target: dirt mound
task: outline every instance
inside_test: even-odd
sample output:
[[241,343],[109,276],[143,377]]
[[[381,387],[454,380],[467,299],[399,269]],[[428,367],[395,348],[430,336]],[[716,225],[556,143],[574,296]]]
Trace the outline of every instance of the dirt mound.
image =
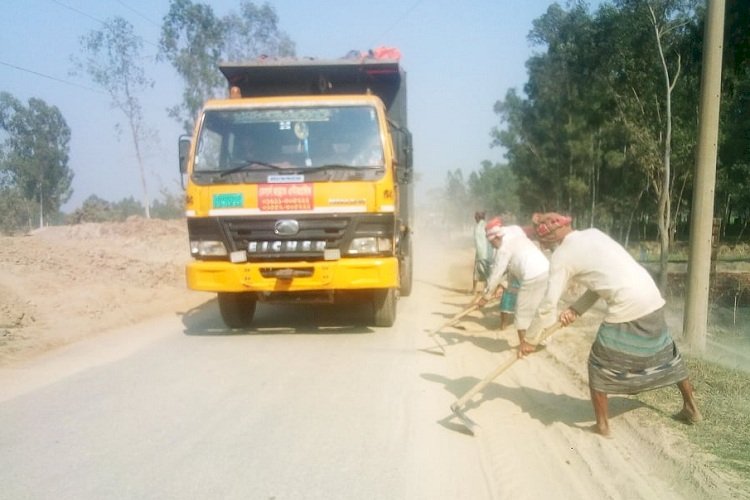
[[132,238],[144,235],[150,238],[169,236],[177,236],[181,237],[186,235],[185,220],[171,220],[147,219],[136,216],[132,216],[123,222],[101,223],[86,223],[74,225],[45,227],[31,232],[29,235],[47,240],[92,240],[116,238]]
[[34,231],[24,236],[0,237],[0,364],[28,357],[48,348],[65,344],[104,329],[137,322],[159,313],[168,305],[194,302],[205,297],[185,289],[184,266],[190,260],[185,220],[162,220],[131,217],[123,223],[88,223],[79,225],[49,227]]

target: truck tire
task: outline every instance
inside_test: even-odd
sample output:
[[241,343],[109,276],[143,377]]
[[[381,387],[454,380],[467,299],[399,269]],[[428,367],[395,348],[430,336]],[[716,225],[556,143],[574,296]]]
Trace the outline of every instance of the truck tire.
[[373,291],[372,301],[373,313],[373,324],[377,327],[390,327],[394,324],[396,317],[397,297],[396,289],[388,288],[390,289],[377,289]]
[[218,293],[218,300],[220,312],[224,323],[230,328],[245,328],[251,325],[254,315],[257,301],[254,293]]
[[410,252],[409,254],[404,256],[400,261],[399,265],[400,275],[400,296],[406,297],[410,295],[412,291],[413,279],[413,275],[412,256]]

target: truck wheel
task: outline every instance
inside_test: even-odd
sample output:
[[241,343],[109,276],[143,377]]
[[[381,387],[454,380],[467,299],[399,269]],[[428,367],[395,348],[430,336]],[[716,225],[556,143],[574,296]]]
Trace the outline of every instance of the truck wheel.
[[372,303],[373,309],[373,325],[379,327],[389,327],[394,324],[396,317],[397,296],[396,289],[377,289],[373,291]]
[[254,293],[218,293],[218,300],[220,312],[224,323],[230,328],[247,328],[252,322],[256,307],[256,297]]
[[400,296],[406,297],[411,294],[413,281],[413,274],[412,257],[410,253],[409,255],[404,256],[400,262]]

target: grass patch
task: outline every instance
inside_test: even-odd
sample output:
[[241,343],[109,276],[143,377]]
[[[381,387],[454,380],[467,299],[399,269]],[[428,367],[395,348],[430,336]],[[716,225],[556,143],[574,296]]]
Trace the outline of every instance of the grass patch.
[[[747,391],[750,386],[750,374],[736,369],[726,368],[704,360],[686,357],[690,379],[694,386],[696,398],[705,421],[695,426],[686,426],[675,423],[685,434],[689,441],[717,457],[721,466],[746,478],[750,477],[750,398]],[[674,387],[641,393],[636,398],[660,411],[669,414],[676,412]]]

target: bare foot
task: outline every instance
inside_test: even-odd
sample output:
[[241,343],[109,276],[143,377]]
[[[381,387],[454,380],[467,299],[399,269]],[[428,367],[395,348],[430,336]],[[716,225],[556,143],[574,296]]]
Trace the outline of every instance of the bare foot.
[[610,430],[608,426],[605,426],[601,427],[597,425],[594,425],[595,432],[606,438],[610,438],[611,436]]
[[683,407],[683,409],[673,416],[674,419],[688,424],[695,424],[703,420],[701,413],[696,409],[688,409],[687,407]]
[[587,427],[578,427],[608,439],[612,439],[612,436],[609,427],[601,428],[596,424],[594,424]]

